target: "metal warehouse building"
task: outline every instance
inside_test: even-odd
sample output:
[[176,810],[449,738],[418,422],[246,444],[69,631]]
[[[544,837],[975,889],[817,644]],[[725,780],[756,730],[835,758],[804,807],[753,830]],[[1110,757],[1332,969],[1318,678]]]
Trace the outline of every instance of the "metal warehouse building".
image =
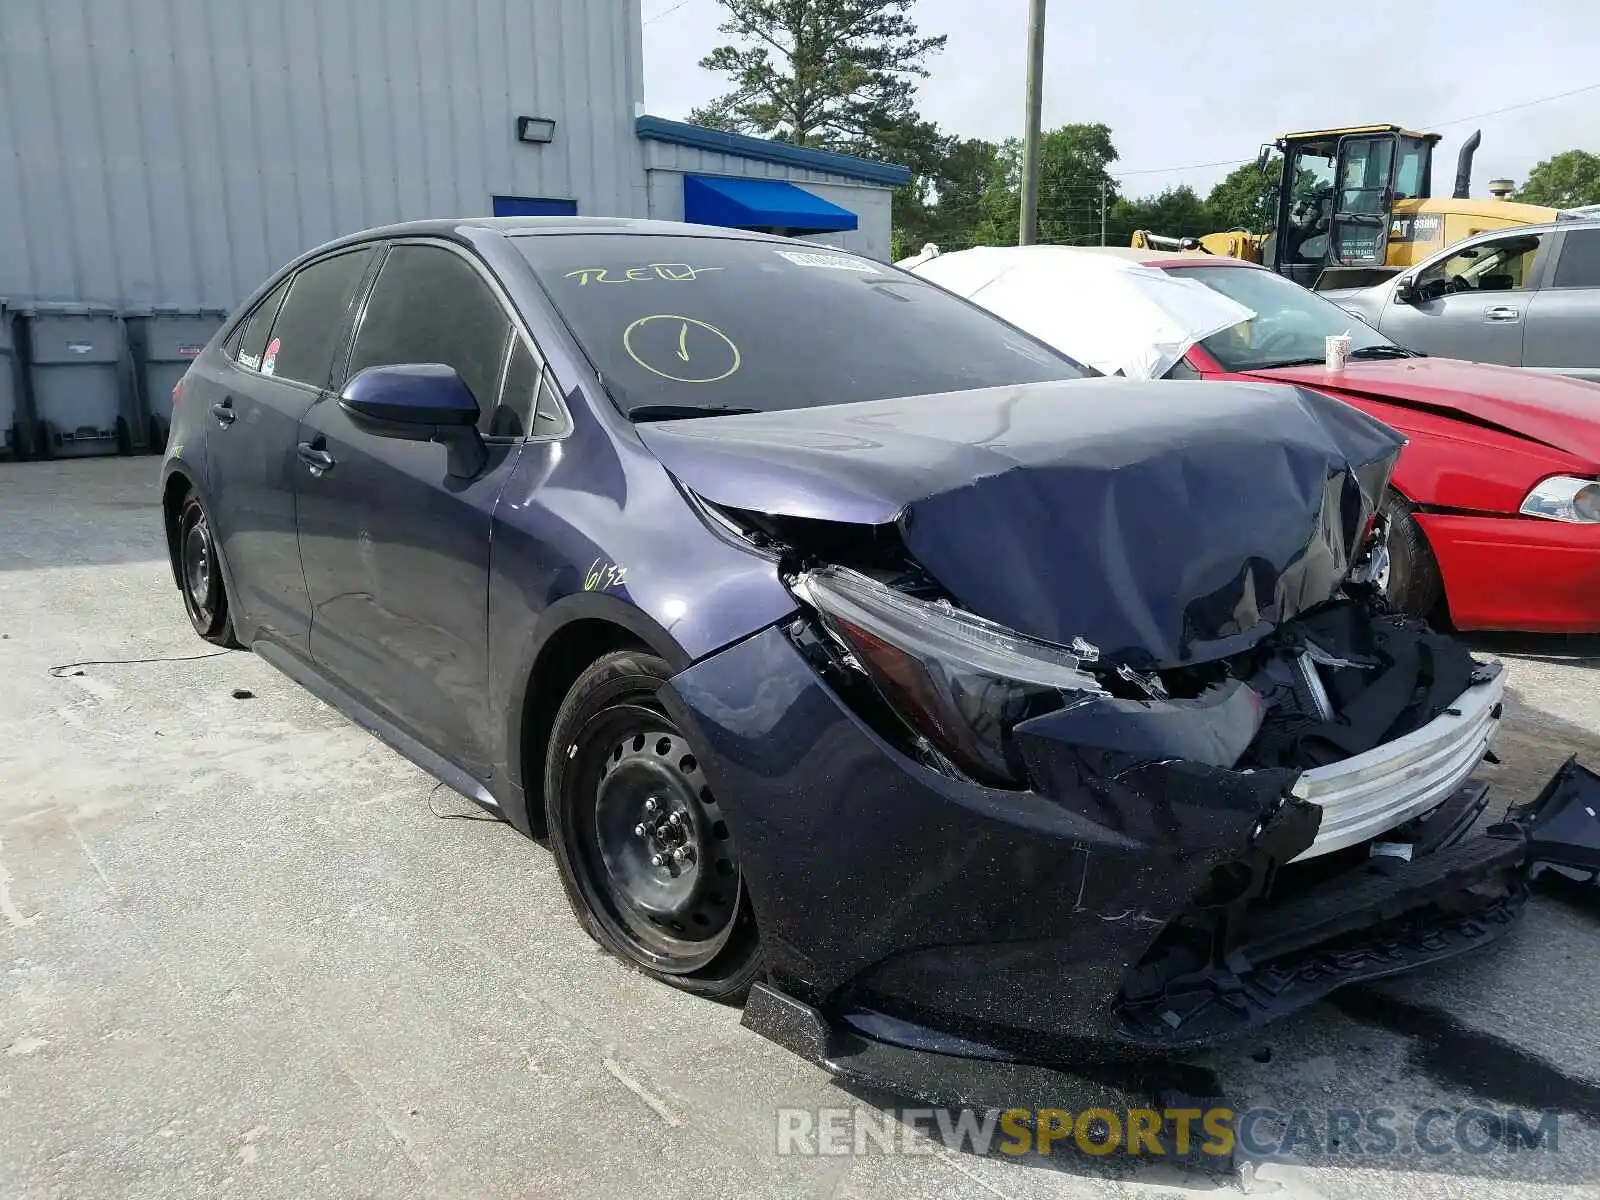
[[903,168],[716,132],[644,115],[640,0],[74,0],[0,0],[0,298],[113,304],[232,307],[278,264],[336,235],[387,222],[433,216],[513,214],[648,216],[802,233],[885,260],[890,256],[889,191],[909,176]]

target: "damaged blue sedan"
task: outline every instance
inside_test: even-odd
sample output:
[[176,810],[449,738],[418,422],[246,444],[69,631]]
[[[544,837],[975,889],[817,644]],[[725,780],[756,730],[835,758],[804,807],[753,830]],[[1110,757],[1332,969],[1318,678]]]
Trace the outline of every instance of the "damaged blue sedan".
[[1473,780],[1502,715],[1505,672],[1381,601],[1384,527],[1376,509],[1403,439],[1358,411],[1308,389],[1105,379],[914,275],[831,248],[735,231],[634,221],[485,219],[379,228],[311,251],[263,285],[197,358],[180,385],[162,485],[173,576],[199,636],[250,648],[456,790],[550,845],[578,921],[609,952],[666,982],[718,1000],[750,997],[747,1022],[824,1062],[834,1035],[977,1058],[1050,1062],[1183,1049],[1247,1030],[1346,984],[1439,960],[1485,943],[1514,925],[1535,859],[1595,869],[1591,777],[1568,776],[1482,834],[1487,788]]

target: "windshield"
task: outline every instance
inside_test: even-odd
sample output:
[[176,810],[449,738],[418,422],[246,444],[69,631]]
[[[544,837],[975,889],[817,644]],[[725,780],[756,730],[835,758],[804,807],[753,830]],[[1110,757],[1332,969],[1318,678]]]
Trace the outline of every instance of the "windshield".
[[722,411],[768,411],[1075,378],[1096,374],[985,312],[915,276],[864,258],[797,243],[710,237],[573,234],[513,238],[621,409],[647,419]]
[[1173,271],[1181,277],[1192,279],[1252,309],[1257,317],[1206,338],[1200,343],[1226,371],[1247,371],[1325,360],[1325,336],[1349,333],[1353,352],[1373,347],[1392,347],[1393,343],[1335,304],[1270,271],[1243,267],[1199,267]]

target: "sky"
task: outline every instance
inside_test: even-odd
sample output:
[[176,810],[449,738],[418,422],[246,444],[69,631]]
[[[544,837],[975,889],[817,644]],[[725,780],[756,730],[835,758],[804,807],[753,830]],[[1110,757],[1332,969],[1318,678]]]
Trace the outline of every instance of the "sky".
[[[1477,0],[1415,0],[1403,5],[1356,0],[1312,5],[1303,0],[1234,0],[1229,4],[1196,5],[1188,0],[1124,0],[1094,4],[1051,0],[1046,29],[1044,126],[1101,121],[1112,128],[1124,194],[1138,197],[1184,182],[1203,194],[1240,160],[1252,160],[1261,144],[1286,131],[1386,121],[1443,134],[1434,165],[1434,194],[1449,195],[1458,145],[1476,127],[1484,134],[1474,165],[1472,195],[1487,199],[1487,181],[1505,176],[1521,184],[1538,161],[1572,147],[1600,151],[1600,0],[1525,0],[1515,5]],[[913,12],[924,33],[950,36],[919,93],[920,112],[948,132],[997,140],[1022,134],[1028,0],[917,0]],[[722,80],[696,66],[702,55],[724,40],[716,32],[723,10],[717,0],[643,0],[647,112],[676,120],[724,89]],[[1585,93],[1502,112],[1497,111],[1584,87]]]

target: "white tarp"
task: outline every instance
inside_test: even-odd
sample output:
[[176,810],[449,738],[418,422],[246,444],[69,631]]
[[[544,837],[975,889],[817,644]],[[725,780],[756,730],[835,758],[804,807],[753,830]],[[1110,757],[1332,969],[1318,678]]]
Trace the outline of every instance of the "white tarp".
[[1254,311],[1203,285],[1124,258],[1089,250],[1055,246],[981,247],[946,254],[920,255],[901,264],[917,274],[970,299],[1081,362],[1108,374],[1122,373],[1129,378],[1160,378],[1199,340],[1255,317]]

